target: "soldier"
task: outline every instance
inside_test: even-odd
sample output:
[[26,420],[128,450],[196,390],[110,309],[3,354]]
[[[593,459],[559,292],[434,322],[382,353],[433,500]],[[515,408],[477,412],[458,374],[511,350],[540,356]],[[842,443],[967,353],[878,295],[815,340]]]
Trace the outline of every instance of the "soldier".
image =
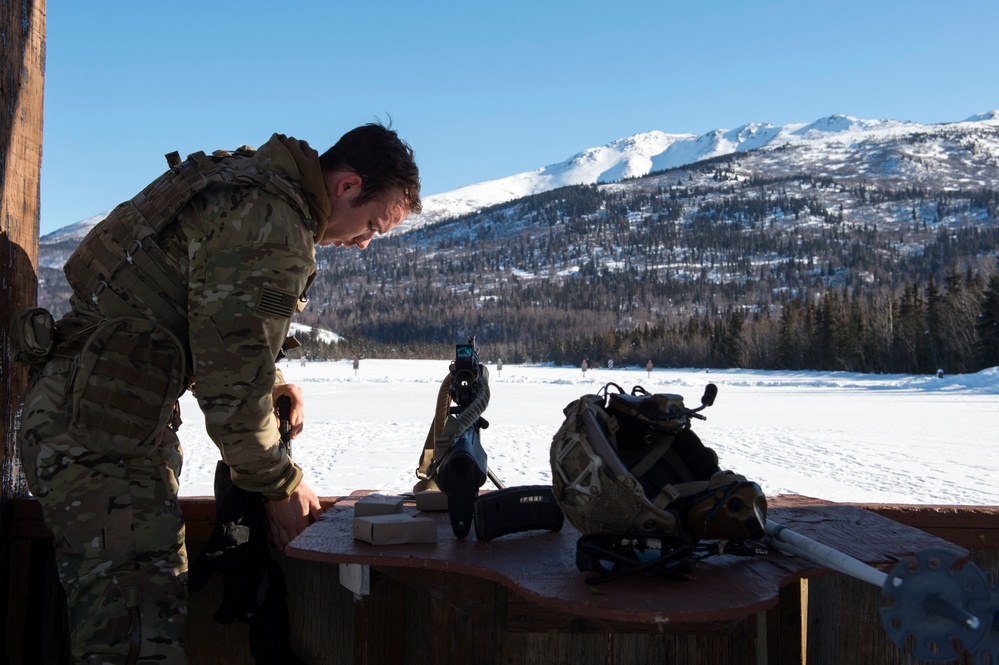
[[89,233],[64,268],[73,292],[70,313],[54,325],[54,346],[47,357],[36,352],[21,419],[22,460],[29,487],[42,506],[46,523],[53,533],[59,574],[68,599],[74,658],[80,663],[184,663],[187,557],[178,493],[182,454],[175,430],[179,423],[177,400],[186,388],[193,391],[235,486],[264,495],[271,540],[281,549],[319,515],[320,503],[281,444],[274,409],[278,395],[292,397],[292,435],[303,428],[302,392],[284,381],[277,367],[294,312],[302,308],[316,272],[315,245],[365,248],[376,234],[384,234],[421,208],[419,176],[411,148],[387,127],[372,123],[350,131],[321,156],[304,142],[275,133],[261,148],[169,159],[172,168],[131,200],[123,203]]

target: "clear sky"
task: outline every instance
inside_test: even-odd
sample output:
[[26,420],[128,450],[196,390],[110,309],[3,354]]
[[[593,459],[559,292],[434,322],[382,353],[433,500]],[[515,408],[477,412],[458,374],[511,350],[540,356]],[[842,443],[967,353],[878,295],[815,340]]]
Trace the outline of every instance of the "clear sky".
[[994,0],[739,1],[608,0],[454,1],[224,0],[114,1],[48,0],[41,235],[105,211],[131,196],[166,168],[163,154],[262,144],[275,131],[306,140],[321,152],[351,127],[391,116],[393,126],[416,150],[425,196],[534,169],[566,159],[581,150],[641,132],[702,133],[752,122],[805,123],[836,113],[869,119],[889,118],[926,123],[952,122],[999,107],[999,3]]

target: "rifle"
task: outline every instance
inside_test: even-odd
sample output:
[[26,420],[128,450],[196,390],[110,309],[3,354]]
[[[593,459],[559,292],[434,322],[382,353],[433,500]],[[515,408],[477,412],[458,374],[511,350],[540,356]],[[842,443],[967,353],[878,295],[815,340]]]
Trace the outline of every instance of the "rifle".
[[278,412],[279,430],[281,441],[281,445],[286,451],[290,458],[292,452],[290,415],[291,409],[291,399],[286,395],[281,395],[276,402],[276,407]]
[[455,359],[450,368],[449,396],[457,405],[448,408],[449,417],[442,436],[452,439],[442,455],[431,463],[428,475],[447,496],[449,514],[454,534],[460,538],[465,537],[471,528],[475,503],[479,489],[488,477],[498,482],[488,469],[486,453],[481,443],[480,430],[488,427],[488,422],[481,416],[489,402],[488,372],[479,362],[473,338],[469,338],[467,343],[456,345]]
[[[488,422],[481,415],[489,402],[488,371],[479,362],[473,336],[466,343],[457,345],[455,359],[442,389],[447,388],[449,398],[457,404],[448,408],[448,418],[443,432],[435,437],[434,456],[423,476],[418,468],[418,476],[431,481],[446,495],[452,529],[457,537],[465,538],[474,522],[477,539],[485,541],[506,534],[537,529],[560,530],[565,520],[549,486],[528,486],[506,487],[487,465],[487,456],[481,442],[480,430],[488,428]],[[487,478],[499,489],[479,496],[479,490]]]

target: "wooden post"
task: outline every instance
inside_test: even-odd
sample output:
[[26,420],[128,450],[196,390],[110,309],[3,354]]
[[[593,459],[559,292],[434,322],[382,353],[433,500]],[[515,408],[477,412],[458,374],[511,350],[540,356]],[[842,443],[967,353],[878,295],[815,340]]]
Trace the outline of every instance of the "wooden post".
[[0,631],[8,626],[9,599],[12,565],[9,510],[11,498],[25,493],[17,441],[19,413],[26,380],[26,371],[11,362],[9,351],[9,320],[15,309],[36,304],[40,169],[42,148],[44,60],[45,52],[45,0],[0,3],[0,34],[4,43],[0,55],[0,290],[0,414],[3,442],[0,446]]

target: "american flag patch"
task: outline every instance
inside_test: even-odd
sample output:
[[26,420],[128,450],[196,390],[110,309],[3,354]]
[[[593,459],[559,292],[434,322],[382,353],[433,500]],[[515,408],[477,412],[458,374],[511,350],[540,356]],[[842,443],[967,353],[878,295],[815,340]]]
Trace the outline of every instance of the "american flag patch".
[[255,313],[259,316],[264,317],[290,318],[293,314],[295,310],[296,303],[298,299],[297,295],[286,293],[265,285],[261,290],[258,300]]

